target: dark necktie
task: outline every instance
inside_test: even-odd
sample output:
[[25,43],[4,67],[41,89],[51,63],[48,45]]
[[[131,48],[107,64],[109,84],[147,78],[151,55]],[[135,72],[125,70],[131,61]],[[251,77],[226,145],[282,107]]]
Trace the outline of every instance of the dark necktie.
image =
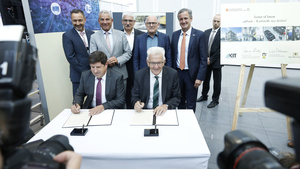
[[158,76],[155,76],[156,79],[154,84],[153,95],[153,108],[156,108],[158,106],[159,94],[159,85]]
[[98,82],[96,90],[96,106],[103,104],[102,103],[102,87],[101,82],[102,78],[98,78]]

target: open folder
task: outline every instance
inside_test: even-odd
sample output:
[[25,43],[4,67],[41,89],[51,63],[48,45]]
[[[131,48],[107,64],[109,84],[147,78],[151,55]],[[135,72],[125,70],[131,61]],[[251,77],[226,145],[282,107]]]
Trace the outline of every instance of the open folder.
[[161,116],[153,116],[153,110],[142,110],[142,112],[134,112],[132,118],[131,125],[153,125],[170,126],[175,126],[179,125],[178,121],[177,114],[176,110],[168,110]]
[[94,126],[107,125],[111,125],[115,110],[105,110],[99,114],[91,116],[89,114],[89,110],[87,109],[81,109],[79,114],[73,114],[73,112],[63,126],[63,128],[72,127],[82,127],[83,125],[86,126]]

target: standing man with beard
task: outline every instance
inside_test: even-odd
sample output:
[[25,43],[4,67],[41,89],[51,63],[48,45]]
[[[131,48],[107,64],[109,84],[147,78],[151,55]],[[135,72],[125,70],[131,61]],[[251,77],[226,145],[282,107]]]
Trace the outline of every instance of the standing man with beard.
[[212,108],[218,105],[219,103],[219,98],[221,91],[221,70],[222,66],[220,64],[220,18],[221,18],[219,14],[217,14],[213,19],[213,28],[211,29],[206,30],[205,32],[208,42],[207,41],[208,46],[208,50],[207,67],[206,76],[203,84],[202,95],[198,100],[197,98],[197,102],[205,101],[208,97],[208,93],[210,86],[209,87],[211,76],[212,71],[213,73],[213,78],[214,82],[212,100],[208,106],[206,107],[211,108]]
[[[137,29],[134,29],[135,22],[135,18],[133,14],[134,13],[128,12],[125,13],[123,13],[122,22],[124,29],[122,30],[126,36],[131,50],[133,55],[135,47],[135,41],[138,35],[145,33]],[[126,104],[128,109],[133,109],[133,107],[131,104],[131,90],[133,86],[134,79],[133,64],[133,58],[132,56],[128,62],[126,62],[126,66],[128,73],[128,77],[126,91]]]
[[75,96],[77,89],[79,86],[80,79],[81,75],[82,72],[90,69],[89,64],[88,57],[89,59],[89,44],[91,35],[95,32],[85,29],[84,25],[85,27],[86,18],[83,11],[79,9],[73,9],[71,12],[71,20],[74,27],[63,34],[63,47],[66,58],[70,64],[70,78],[72,83],[73,93],[73,97]]

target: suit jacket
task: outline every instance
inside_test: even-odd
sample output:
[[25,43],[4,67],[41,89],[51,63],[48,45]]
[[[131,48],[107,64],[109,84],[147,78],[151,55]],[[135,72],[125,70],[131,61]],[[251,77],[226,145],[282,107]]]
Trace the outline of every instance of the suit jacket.
[[[147,56],[147,33],[145,33],[143,34],[138,36],[135,43],[135,48],[133,58],[133,62],[134,72],[145,67],[148,67],[146,60]],[[170,45],[170,41],[169,36],[163,33],[157,31],[158,39],[158,45],[159,47],[163,47],[165,49],[166,65],[170,67],[172,66],[171,50]]]
[[[133,67],[133,57],[131,57],[129,61],[127,62],[126,63],[127,70],[128,72],[128,76],[131,77],[132,77],[132,86],[133,84],[133,78],[134,74]],[[140,35],[144,33],[144,32],[141,31],[137,29],[134,29],[134,40],[133,44],[132,55],[133,56],[135,48],[135,43],[138,35]],[[127,82],[127,86],[129,83],[130,82]],[[125,29],[121,30],[124,31],[124,30]]]
[[[103,104],[103,105],[105,109],[111,109],[124,108],[125,100],[125,91],[123,79],[122,75],[110,69],[107,69],[106,76],[105,91],[105,95],[107,102]],[[75,102],[79,104],[81,108],[86,109],[91,108],[91,105],[94,95],[95,77],[90,70],[83,72],[80,80],[80,84],[76,94],[75,97]],[[83,104],[84,98],[86,95],[87,97],[84,103]]]
[[[220,27],[217,32],[218,33],[216,33],[211,46],[210,56],[210,60],[212,68],[221,68],[222,66],[220,64],[220,29],[221,31]],[[205,31],[207,41],[207,45],[209,41],[209,37],[211,33],[212,29],[209,29]]]
[[123,75],[123,79],[127,79],[128,75],[125,63],[131,58],[131,51],[126,37],[124,33],[118,30],[112,29],[113,43],[113,50],[111,53],[106,43],[106,39],[103,34],[103,31],[101,30],[97,32],[91,36],[90,47],[90,53],[94,52],[95,51],[101,51],[105,53],[108,59],[113,56],[117,58],[119,63],[119,64],[112,67],[109,67]]
[[[188,50],[188,59],[189,75],[193,82],[197,79],[202,81],[205,79],[207,63],[207,42],[205,34],[202,31],[192,28],[191,33]],[[177,68],[177,62],[176,64],[178,52],[178,42],[181,31],[182,30],[176,30],[172,35],[171,52],[173,64],[173,68]]]
[[[172,68],[165,66],[163,67],[162,78],[162,100],[163,104],[167,104],[169,105],[168,109],[175,109],[179,105],[181,98],[181,96],[179,84],[179,80],[178,76],[177,71]],[[132,97],[131,101],[133,105],[138,101],[140,100],[145,103],[144,109],[145,108],[146,108],[148,104],[150,96],[150,69],[151,68],[147,67],[135,72],[134,85],[132,91]]]
[[[67,59],[70,64],[70,74],[71,82],[79,82],[80,80],[81,74],[82,72],[90,69],[88,58],[89,58],[89,53],[88,55],[87,50],[80,36],[77,31],[73,28],[64,33],[63,36],[63,47],[65,55]],[[92,31],[87,29],[85,29],[87,38],[89,45],[91,35],[95,32]]]

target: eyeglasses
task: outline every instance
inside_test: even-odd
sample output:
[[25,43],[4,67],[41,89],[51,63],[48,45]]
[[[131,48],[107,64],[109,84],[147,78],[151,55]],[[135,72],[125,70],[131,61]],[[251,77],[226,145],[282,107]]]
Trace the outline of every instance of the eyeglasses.
[[131,20],[123,19],[124,22],[130,22],[130,23],[134,21],[135,20]]
[[154,65],[162,66],[164,62],[149,62],[150,66],[156,66]]
[[154,26],[158,24],[157,22],[146,22],[146,25],[150,26],[153,25]]

